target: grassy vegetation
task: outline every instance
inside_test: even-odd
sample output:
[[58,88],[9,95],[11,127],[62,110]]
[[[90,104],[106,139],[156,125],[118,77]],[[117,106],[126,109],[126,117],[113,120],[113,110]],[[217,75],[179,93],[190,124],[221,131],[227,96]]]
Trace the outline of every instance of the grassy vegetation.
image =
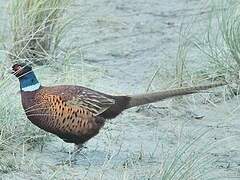
[[216,160],[215,158],[210,155],[211,146],[215,146],[213,145],[209,145],[212,144],[204,140],[205,136],[206,138],[207,131],[197,130],[196,132],[196,136],[193,141],[185,143],[185,144],[180,142],[178,146],[174,151],[167,155],[167,157],[163,163],[162,168],[160,172],[160,179],[163,180],[173,180],[190,179],[195,180],[208,177],[208,172],[209,174],[211,167],[212,169],[211,164],[215,162]]
[[187,64],[186,66],[190,45],[191,47],[191,39],[192,34],[190,33],[191,29],[191,25],[189,25],[186,27],[182,24],[181,24],[179,32],[178,47],[176,57],[176,67],[175,78],[177,82],[179,87],[181,87],[186,79],[187,72],[186,69]]
[[70,19],[65,17],[64,14],[71,1],[65,0],[40,0],[36,1],[28,0],[11,0],[9,5],[11,24],[11,32],[10,37],[12,37],[11,48],[9,54],[10,60],[14,62],[18,61],[22,61],[29,62],[39,65],[47,64],[51,62],[57,61],[57,57],[59,52],[59,45],[62,41],[66,26],[70,23]]
[[239,10],[240,6],[240,2],[231,0],[229,1],[224,0],[222,1],[212,1],[211,6],[212,10],[208,17],[209,21],[206,32],[205,36],[193,40],[197,48],[205,55],[209,61],[209,70],[208,75],[214,78],[221,78],[226,80],[229,82],[235,82],[239,81],[240,59],[240,26],[240,12]]

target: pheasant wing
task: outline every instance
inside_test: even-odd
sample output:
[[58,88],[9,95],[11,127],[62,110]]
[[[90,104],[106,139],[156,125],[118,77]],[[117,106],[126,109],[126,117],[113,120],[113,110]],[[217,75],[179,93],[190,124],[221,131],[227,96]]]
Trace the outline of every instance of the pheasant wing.
[[80,107],[81,107],[88,110],[94,114],[96,116],[102,113],[108,109],[113,105],[115,104],[115,100],[104,95],[100,93],[93,91],[86,90],[82,90],[78,95],[74,96],[72,99],[67,101],[66,103],[69,105]]

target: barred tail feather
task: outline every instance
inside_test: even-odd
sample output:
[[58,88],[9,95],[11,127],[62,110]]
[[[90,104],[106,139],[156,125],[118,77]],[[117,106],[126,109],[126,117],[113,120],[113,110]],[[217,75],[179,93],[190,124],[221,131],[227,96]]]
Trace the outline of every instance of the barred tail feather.
[[221,86],[223,86],[227,84],[226,82],[218,82],[211,84],[198,86],[190,87],[185,87],[176,89],[168,90],[157,92],[146,94],[135,95],[129,96],[130,98],[128,105],[127,104],[126,109],[137,106],[155,102],[170,98],[172,97],[185,95],[190,94],[197,93],[201,91],[216,87]]

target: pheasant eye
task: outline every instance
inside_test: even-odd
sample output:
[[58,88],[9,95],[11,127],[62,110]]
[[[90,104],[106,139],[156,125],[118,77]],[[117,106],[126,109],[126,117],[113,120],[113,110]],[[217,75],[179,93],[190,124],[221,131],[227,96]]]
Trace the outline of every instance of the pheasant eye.
[[18,65],[15,70],[16,71],[20,71],[21,69],[20,65],[19,67]]

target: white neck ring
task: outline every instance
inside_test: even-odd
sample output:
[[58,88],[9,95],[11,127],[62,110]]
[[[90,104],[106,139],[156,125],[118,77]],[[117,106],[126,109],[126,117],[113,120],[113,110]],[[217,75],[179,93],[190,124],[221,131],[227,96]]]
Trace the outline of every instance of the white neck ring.
[[35,91],[39,89],[41,85],[39,84],[41,83],[37,83],[37,84],[32,85],[22,88],[22,91],[27,92]]

